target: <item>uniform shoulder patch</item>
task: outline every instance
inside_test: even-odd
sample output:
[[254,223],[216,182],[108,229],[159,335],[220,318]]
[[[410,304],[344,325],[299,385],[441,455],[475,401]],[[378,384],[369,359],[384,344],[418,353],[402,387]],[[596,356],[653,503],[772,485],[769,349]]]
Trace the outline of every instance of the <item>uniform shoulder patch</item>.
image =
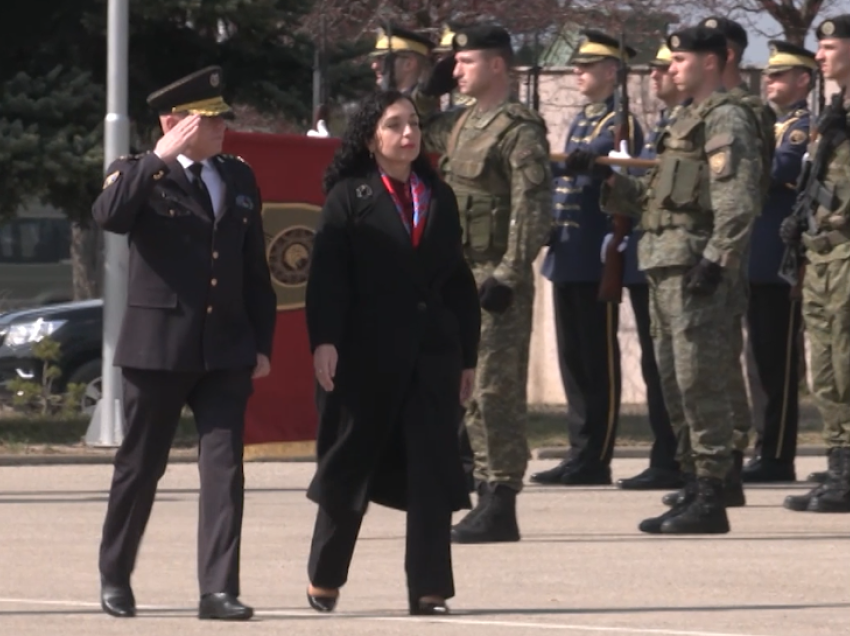
[[799,129],[795,129],[790,132],[788,138],[790,143],[794,145],[799,145],[805,143],[808,139],[807,133],[803,130]]
[[103,183],[102,189],[104,190],[111,185],[117,181],[120,176],[121,172],[119,171],[114,171],[108,175],[105,179]]
[[708,160],[710,168],[715,175],[720,176],[724,173],[727,167],[728,159],[727,152],[717,152],[709,156]]

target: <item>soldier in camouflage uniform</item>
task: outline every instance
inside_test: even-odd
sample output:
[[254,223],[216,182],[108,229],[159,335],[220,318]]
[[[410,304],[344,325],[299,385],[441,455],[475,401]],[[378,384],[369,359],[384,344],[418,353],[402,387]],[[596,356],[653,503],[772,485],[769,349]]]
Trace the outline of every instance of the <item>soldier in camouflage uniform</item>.
[[663,135],[659,148],[659,165],[641,178],[612,173],[610,168],[595,163],[595,155],[580,150],[570,154],[562,167],[565,173],[589,173],[605,179],[601,200],[603,208],[640,217],[643,233],[639,246],[639,263],[649,280],[653,336],[666,404],[681,404],[687,426],[678,430],[680,468],[696,478],[688,482],[684,499],[660,517],[644,520],[639,527],[643,532],[672,534],[725,533],[730,529],[724,501],[724,481],[732,466],[733,433],[724,363],[729,359],[728,304],[741,267],[746,267],[746,250],[758,200],[761,163],[756,122],[753,112],[722,87],[722,73],[726,60],[726,40],[721,32],[694,26],[671,35],[667,41],[672,57],[670,72],[675,84],[693,99]]
[[526,390],[534,292],[533,263],[549,233],[552,184],[546,125],[543,118],[511,97],[509,72],[513,57],[509,33],[500,27],[474,26],[463,29],[454,37],[455,65],[453,73],[461,93],[477,98],[474,107],[440,113],[424,124],[423,139],[427,150],[442,154],[440,170],[457,195],[464,235],[465,254],[478,284],[482,307],[482,329],[476,382],[465,420],[475,455],[475,476],[480,485],[477,505],[452,531],[453,542],[474,543],[520,540],[515,507],[517,493],[521,490],[529,456],[526,434]]
[[[733,286],[731,302],[732,312],[730,357],[726,369],[734,432],[733,470],[727,481],[725,494],[727,507],[745,506],[742,478],[743,457],[749,443],[749,436],[753,423],[741,358],[743,351],[743,319],[747,312],[749,292],[748,267],[741,267],[740,280]],[[738,23],[722,16],[710,16],[699,24],[704,27],[718,30],[726,37],[728,46],[727,63],[723,78],[725,89],[753,110],[758,122],[758,142],[762,158],[761,198],[756,204],[755,216],[759,216],[770,189],[770,172],[775,144],[774,125],[777,118],[771,108],[761,100],[760,96],[751,92],[742,75],[740,67],[748,42],[747,31]],[[750,260],[748,251],[744,261]]]
[[818,137],[809,152],[815,158],[823,147],[825,153],[825,170],[813,176],[819,183],[817,205],[804,229],[798,218],[789,215],[780,226],[780,234],[787,244],[797,246],[801,240],[805,250],[807,264],[803,281],[803,315],[809,338],[811,358],[812,390],[824,422],[824,440],[828,450],[828,480],[802,496],[788,496],[784,507],[796,511],[850,513],[850,363],[850,221],[850,118],[846,96],[850,86],[850,13],[823,22],[815,31],[820,45],[816,57],[825,78],[835,80],[844,93],[844,104],[828,107],[817,123]]
[[[456,23],[448,23],[445,27],[439,43],[435,47],[432,52],[437,59],[437,62],[447,56],[454,57],[454,52],[452,48],[452,44],[455,34],[463,26]],[[448,96],[448,106],[447,110],[456,109],[461,109],[472,105],[476,100],[468,95],[464,95],[456,89],[450,92]]]

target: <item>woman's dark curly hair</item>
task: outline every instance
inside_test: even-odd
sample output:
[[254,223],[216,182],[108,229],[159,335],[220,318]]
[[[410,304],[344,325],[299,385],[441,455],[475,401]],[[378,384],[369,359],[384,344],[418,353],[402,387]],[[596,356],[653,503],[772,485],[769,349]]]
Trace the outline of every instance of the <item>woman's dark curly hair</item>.
[[[365,97],[352,117],[342,137],[341,142],[334,155],[332,162],[325,171],[323,179],[323,190],[326,195],[341,180],[352,177],[362,177],[375,170],[377,165],[368,148],[368,143],[374,138],[378,123],[386,110],[400,100],[407,100],[412,102],[409,97],[396,90],[377,91]],[[431,185],[437,180],[437,173],[426,154],[422,151],[412,163],[412,169],[419,177]]]

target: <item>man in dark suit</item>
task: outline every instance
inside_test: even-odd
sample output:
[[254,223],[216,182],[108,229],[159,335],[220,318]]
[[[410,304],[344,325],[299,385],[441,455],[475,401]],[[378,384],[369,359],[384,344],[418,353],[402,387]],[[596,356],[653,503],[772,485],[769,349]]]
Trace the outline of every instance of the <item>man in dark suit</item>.
[[170,447],[185,403],[192,409],[199,434],[200,493],[198,567],[200,590],[199,619],[248,620],[254,611],[239,602],[239,558],[243,505],[243,441],[244,413],[254,379],[269,374],[276,309],[276,301],[265,256],[260,194],[251,168],[238,158],[220,154],[229,106],[222,100],[222,72],[218,67],[210,67],[183,78],[149,96],[148,103],[158,113],[164,134],[152,152],[117,159],[108,169],[102,192],[93,205],[93,217],[104,230],[129,236],[128,301],[113,363],[121,368],[127,433],[117,454],[100,550],[101,600],[104,611],[116,617],[134,617],[136,610],[130,579],[160,479],[165,471]]

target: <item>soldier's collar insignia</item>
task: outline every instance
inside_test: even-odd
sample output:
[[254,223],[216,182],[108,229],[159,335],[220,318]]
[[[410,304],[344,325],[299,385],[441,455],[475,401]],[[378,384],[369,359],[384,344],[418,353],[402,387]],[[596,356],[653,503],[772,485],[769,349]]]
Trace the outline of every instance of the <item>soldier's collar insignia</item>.
[[115,171],[106,177],[104,181],[102,189],[106,190],[105,189],[111,185],[116,181],[120,175],[120,171]]
[[254,209],[253,201],[250,196],[240,194],[236,198],[236,206],[250,210]]
[[597,118],[603,115],[607,110],[607,104],[603,102],[599,103],[594,103],[586,105],[584,109],[584,113],[586,117],[591,118]]
[[356,188],[355,193],[358,199],[362,199],[367,198],[372,196],[372,190],[370,186],[365,184],[362,184]]

